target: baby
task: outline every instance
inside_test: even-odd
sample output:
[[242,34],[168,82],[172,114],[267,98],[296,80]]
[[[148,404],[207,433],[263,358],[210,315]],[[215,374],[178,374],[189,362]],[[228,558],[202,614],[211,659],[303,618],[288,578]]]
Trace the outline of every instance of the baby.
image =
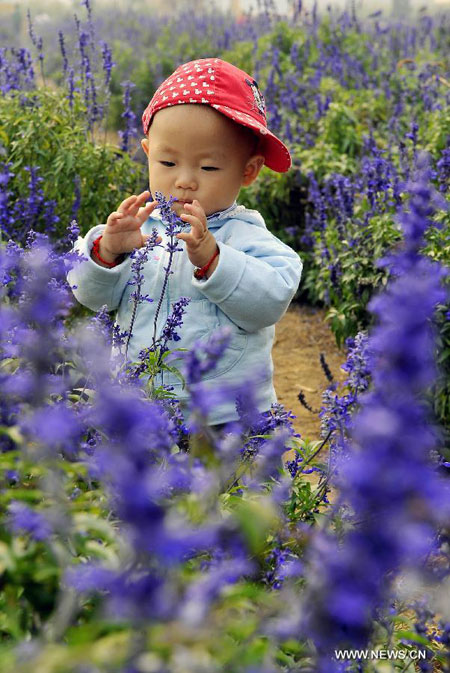
[[[97,225],[76,243],[76,248],[88,259],[69,272],[69,281],[79,302],[96,311],[106,304],[110,310],[117,310],[116,320],[122,331],[129,328],[133,305],[130,299],[131,260],[128,253],[143,246],[154,227],[158,230],[158,241],[164,244],[167,239],[156,201],[149,201],[150,192],[176,198],[173,209],[188,228],[177,235],[184,250],[175,254],[164,303],[158,315],[156,334],[160,335],[173,303],[182,296],[190,298],[179,334],[181,339],[174,346],[188,348],[196,341],[207,341],[213,331],[224,326],[231,328],[231,340],[217,367],[203,379],[213,394],[224,383],[237,386],[254,375],[257,379],[255,391],[259,411],[268,411],[276,399],[272,378],[273,368],[271,353],[276,323],[284,314],[296,291],[301,278],[302,264],[298,254],[268,231],[261,215],[235,203],[241,188],[255,181],[263,165],[279,172],[287,171],[291,164],[289,152],[283,143],[267,129],[264,99],[254,79],[238,68],[218,58],[206,58],[183,64],[158,88],[143,115],[143,149],[148,159],[150,190],[125,199],[104,225]],[[128,353],[130,361],[136,361],[141,350],[151,345],[157,304],[161,293],[169,253],[156,246],[145,263],[143,292],[156,301],[139,304]],[[210,425],[223,424],[239,418],[233,400],[219,400],[207,419]],[[189,395],[177,377],[164,373],[164,383],[171,385],[184,409]]]

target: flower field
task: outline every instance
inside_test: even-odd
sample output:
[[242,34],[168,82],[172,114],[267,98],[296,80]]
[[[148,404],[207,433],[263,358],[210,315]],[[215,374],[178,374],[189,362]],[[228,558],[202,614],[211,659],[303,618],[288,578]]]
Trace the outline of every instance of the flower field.
[[[328,9],[321,13],[313,3],[292,2],[289,16],[280,16],[269,1],[238,17],[212,9],[178,10],[165,16],[133,2],[126,11],[82,0],[75,15],[61,11],[51,18],[17,12],[0,26],[0,268],[2,278],[0,400],[0,669],[2,673],[373,673],[450,671],[450,308],[449,304],[450,222],[450,14],[430,15],[423,8],[406,18]],[[321,437],[318,441],[294,429],[292,411],[276,403],[268,414],[258,413],[251,376],[213,398],[203,383],[228,348],[230,334],[220,330],[188,351],[176,351],[188,298],[178,297],[161,334],[131,363],[127,353],[139,304],[164,299],[144,295],[142,269],[156,243],[156,234],[133,255],[133,316],[128,330],[120,333],[106,307],[94,315],[76,303],[66,274],[81,261],[72,248],[78,236],[106,218],[126,196],[146,189],[146,166],[140,151],[140,116],[157,87],[180,63],[207,56],[222,58],[253,74],[266,98],[268,125],[291,149],[294,168],[282,175],[263,168],[258,180],[240,193],[240,202],[261,212],[272,232],[300,253],[305,268],[295,303],[324,308],[337,344],[346,348],[345,382],[334,381],[324,358],[319,366],[330,381],[320,408]],[[240,418],[218,433],[205,424],[213,405],[231,397]],[[169,244],[169,275],[181,224],[162,195],[157,194]],[[189,421],[169,387],[155,383],[162,371],[181,377],[190,393]],[[310,405],[299,385],[295,395],[307,409]]]

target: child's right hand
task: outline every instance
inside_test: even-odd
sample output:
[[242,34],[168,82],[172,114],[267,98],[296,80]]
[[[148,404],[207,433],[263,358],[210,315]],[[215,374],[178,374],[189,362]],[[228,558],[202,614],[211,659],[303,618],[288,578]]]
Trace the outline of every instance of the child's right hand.
[[[138,195],[133,195],[124,200],[120,205],[117,211],[110,214],[107,220],[105,229],[102,235],[100,242],[99,251],[102,258],[109,262],[115,261],[116,257],[124,253],[130,252],[137,248],[143,247],[149,236],[142,234],[141,229],[142,224],[146,221],[149,216],[158,205],[157,201],[153,201],[144,206],[150,195],[150,191],[145,191]],[[162,241],[161,237],[158,237],[157,242]]]

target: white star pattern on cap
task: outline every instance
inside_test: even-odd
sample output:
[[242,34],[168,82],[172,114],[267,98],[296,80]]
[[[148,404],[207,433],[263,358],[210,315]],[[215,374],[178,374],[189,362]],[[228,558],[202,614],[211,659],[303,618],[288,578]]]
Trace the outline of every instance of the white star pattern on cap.
[[[142,116],[144,133],[147,133],[153,117],[160,109],[177,104],[189,103],[209,105],[236,123],[254,130],[265,137],[263,149],[267,165],[274,170],[281,172],[288,170],[291,164],[289,151],[279,139],[267,129],[265,108],[263,95],[259,90],[257,82],[243,71],[220,59],[200,59],[180,66],[171,76],[161,83]],[[218,103],[217,98],[221,101],[229,100],[232,107]],[[245,88],[252,92],[252,96],[245,95]]]

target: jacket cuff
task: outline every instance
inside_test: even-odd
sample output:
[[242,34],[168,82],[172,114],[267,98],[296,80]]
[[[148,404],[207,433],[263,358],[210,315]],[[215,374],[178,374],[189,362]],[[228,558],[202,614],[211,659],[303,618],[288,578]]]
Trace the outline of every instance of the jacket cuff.
[[109,284],[114,276],[118,276],[123,272],[125,265],[129,265],[129,255],[119,264],[113,267],[109,268],[101,266],[94,261],[91,257],[91,252],[95,239],[103,233],[106,225],[97,225],[90,230],[83,239],[79,239],[75,245],[75,249],[85,256],[87,261],[83,271],[89,278],[98,282],[106,282]]
[[210,277],[206,279],[198,280],[192,275],[192,286],[202,293],[212,302],[219,304],[227,299],[235,290],[239,284],[244,273],[247,261],[247,257],[245,253],[229,246],[220,241],[216,241],[220,250],[219,261],[214,271]]

